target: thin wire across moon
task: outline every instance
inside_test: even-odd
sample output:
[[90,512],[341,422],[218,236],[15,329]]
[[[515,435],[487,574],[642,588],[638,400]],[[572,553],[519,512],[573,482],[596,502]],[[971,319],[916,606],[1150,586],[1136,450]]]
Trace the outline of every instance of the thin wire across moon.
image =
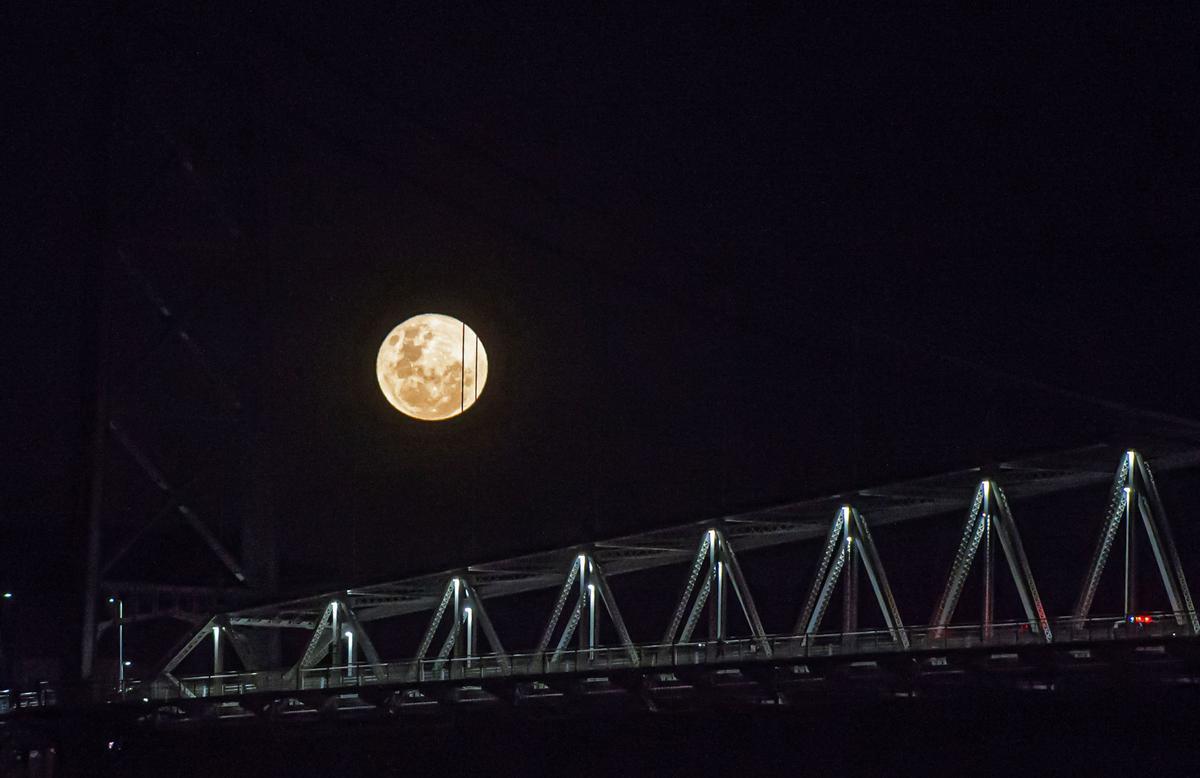
[[462,321],[446,315],[429,313],[415,316],[394,327],[380,346],[376,365],[378,382],[384,395],[392,406],[411,417],[423,420],[444,420],[458,415],[475,404],[486,383],[488,368],[487,354],[476,333]]

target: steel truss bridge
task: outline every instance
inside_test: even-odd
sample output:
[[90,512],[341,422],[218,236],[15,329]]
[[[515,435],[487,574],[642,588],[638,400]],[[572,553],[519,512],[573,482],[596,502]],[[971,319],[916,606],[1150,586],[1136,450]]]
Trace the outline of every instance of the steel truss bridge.
[[[355,588],[215,615],[169,655],[152,681],[129,684],[112,695],[117,702],[151,707],[159,716],[290,714],[342,708],[395,708],[439,701],[517,700],[560,694],[565,686],[600,693],[614,689],[634,692],[650,707],[679,687],[693,688],[697,672],[747,679],[780,674],[799,681],[825,667],[895,666],[896,661],[933,668],[955,664],[955,657],[1056,657],[1056,661],[1087,662],[1118,644],[1152,653],[1200,643],[1200,624],[1150,464],[1158,471],[1200,465],[1200,447],[1160,439],[1135,451],[1099,445],[824,498],[409,579]],[[1051,619],[1042,603],[1009,502],[1105,482],[1111,482],[1106,514],[1072,614]],[[870,527],[958,510],[966,511],[961,538],[930,625],[906,625],[897,606]],[[736,552],[824,537],[818,566],[791,633],[767,634]],[[684,567],[681,593],[663,633],[648,642],[633,639],[609,579],[625,574],[673,565]],[[558,592],[537,644],[515,653],[506,648],[488,613],[488,600],[553,588]],[[420,612],[431,614],[415,656],[385,660],[372,638],[372,624]],[[1139,542],[1149,543],[1171,610],[1150,616],[1137,611],[1136,562]],[[1114,550],[1121,561],[1123,597],[1119,616],[1093,617],[1092,608],[1102,574]],[[290,665],[272,668],[262,664],[264,638],[279,630],[300,630],[308,636],[302,655]],[[1015,582],[1025,619],[1002,623],[994,621],[995,580],[1004,568]],[[982,576],[982,621],[976,625],[951,622],[972,567]],[[868,584],[886,628],[866,631],[857,628],[861,579]],[[211,656],[211,674],[184,677],[175,674],[186,658],[197,652]],[[836,630],[822,627],[824,615],[840,589],[842,622]],[[242,669],[227,672],[226,657],[231,650]],[[602,643],[602,625],[616,638]]]

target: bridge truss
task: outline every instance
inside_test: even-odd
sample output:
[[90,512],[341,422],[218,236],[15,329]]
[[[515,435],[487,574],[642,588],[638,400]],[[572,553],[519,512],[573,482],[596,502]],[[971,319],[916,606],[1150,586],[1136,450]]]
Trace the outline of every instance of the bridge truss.
[[[843,586],[843,619],[838,652],[917,651],[949,646],[953,636],[974,635],[967,643],[1047,643],[1111,637],[1112,619],[1088,620],[1096,585],[1122,521],[1131,537],[1137,516],[1144,520],[1172,607],[1166,627],[1174,635],[1200,635],[1197,618],[1149,464],[1161,471],[1200,465],[1200,446],[1164,438],[1145,441],[1137,451],[1096,445],[744,513],[424,576],[369,585],[218,614],[166,660],[151,687],[159,699],[205,696],[224,669],[223,646],[232,646],[257,689],[302,690],[316,678],[320,684],[421,682],[457,678],[535,676],[587,662],[635,669],[675,667],[679,649],[730,652],[760,660],[805,657],[829,640],[818,628],[837,584]],[[1036,588],[1008,501],[1062,492],[1111,480],[1113,497],[1077,609],[1052,627]],[[962,539],[930,627],[905,628],[868,527],[958,511],[968,514]],[[734,552],[824,537],[823,555],[793,635],[767,635]],[[663,638],[654,644],[636,644],[624,622],[609,578],[674,565],[687,568],[683,589]],[[519,655],[506,651],[487,611],[488,600],[551,588],[559,591],[539,644]],[[371,624],[422,611],[432,614],[417,656],[385,663],[368,634]],[[289,669],[277,671],[257,664],[254,638],[280,630],[302,630],[310,635],[305,652]],[[1009,565],[1027,619],[1001,626],[993,622],[995,538]],[[982,623],[964,630],[949,624],[964,582],[981,550],[984,599]],[[864,567],[887,626],[882,632],[857,633],[858,577]],[[201,680],[176,678],[175,671],[189,654],[208,642],[212,646],[213,674]],[[748,638],[731,637],[728,590],[732,589]],[[618,642],[606,645],[600,638],[600,618],[606,613]],[[1125,590],[1132,593],[1134,566],[1127,561]],[[1127,593],[1123,611],[1132,619],[1135,599]],[[479,634],[487,640],[488,653],[479,653]],[[1127,560],[1133,553],[1132,540],[1126,543]]]

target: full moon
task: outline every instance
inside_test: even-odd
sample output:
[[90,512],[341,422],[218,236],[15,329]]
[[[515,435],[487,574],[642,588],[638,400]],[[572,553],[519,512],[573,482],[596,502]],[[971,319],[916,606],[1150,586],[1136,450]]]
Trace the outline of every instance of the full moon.
[[441,314],[428,313],[413,316],[397,326],[388,334],[379,348],[376,366],[379,386],[390,404],[408,416],[423,420],[443,420],[459,415],[474,404],[484,389],[488,371],[487,354],[476,333],[461,320]]

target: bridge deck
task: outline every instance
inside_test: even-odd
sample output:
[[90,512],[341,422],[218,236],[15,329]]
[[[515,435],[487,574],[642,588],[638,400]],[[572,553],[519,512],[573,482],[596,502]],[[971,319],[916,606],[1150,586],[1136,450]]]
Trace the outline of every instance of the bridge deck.
[[189,677],[132,686],[123,697],[158,702],[207,700],[235,701],[249,697],[285,698],[312,692],[358,692],[372,687],[417,693],[438,687],[510,687],[515,684],[554,683],[555,678],[642,676],[666,678],[699,670],[787,666],[804,670],[822,663],[850,664],[899,658],[934,663],[950,654],[972,652],[994,655],[1013,655],[1050,648],[1066,653],[1130,643],[1200,643],[1186,626],[1186,614],[1157,613],[1146,624],[1130,624],[1118,616],[1093,617],[1085,620],[1063,619],[1054,622],[1054,643],[1033,632],[1025,622],[995,623],[987,630],[980,624],[905,629],[910,644],[907,650],[888,630],[747,638],[674,644],[644,644],[633,647],[611,647],[553,652],[481,656],[304,669],[297,672],[277,670]]

